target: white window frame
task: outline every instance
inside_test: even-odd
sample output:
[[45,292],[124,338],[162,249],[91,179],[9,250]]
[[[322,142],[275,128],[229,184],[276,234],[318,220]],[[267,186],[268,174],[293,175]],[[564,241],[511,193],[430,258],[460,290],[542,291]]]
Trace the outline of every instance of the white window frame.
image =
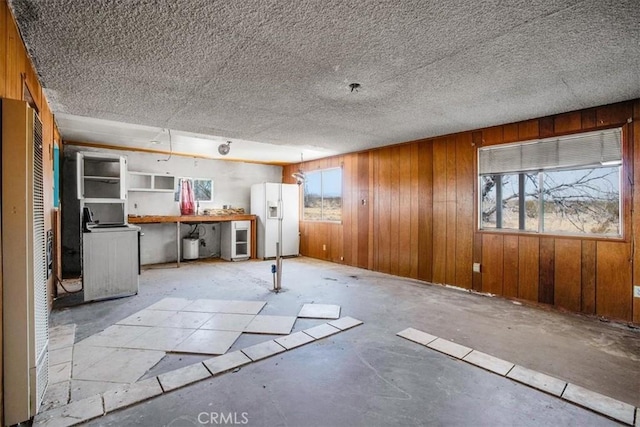
[[[625,228],[624,201],[624,144],[623,137],[624,133],[621,127],[578,133],[564,136],[479,147],[477,151],[477,172],[476,177],[477,203],[477,229],[481,232],[499,232],[544,235],[565,235],[590,238],[620,239],[624,237]],[[574,170],[604,168],[618,166],[618,200],[619,226],[617,234],[588,233],[549,231],[544,231],[544,218],[538,218],[538,229],[534,231],[514,228],[483,227],[482,175],[517,175],[521,173],[538,173],[539,187],[542,194],[545,172],[552,172]],[[495,168],[500,166],[488,166],[489,162],[483,157],[483,153],[498,153],[502,156],[519,152],[523,153],[528,148],[530,152],[535,152],[534,144],[555,144],[556,149],[568,147],[577,160],[571,161],[571,156],[566,156],[564,161],[560,155],[553,161],[545,158],[546,165],[540,167],[541,161],[538,166],[525,155],[521,154],[519,159],[514,159],[510,166],[499,172]],[[588,141],[585,145],[593,149],[586,151],[575,142]],[[597,143],[593,142],[598,138],[605,141],[597,153]],[[544,204],[544,198],[540,197],[539,203]],[[504,159],[495,163],[507,163]],[[573,147],[569,146],[573,141]],[[578,151],[581,147],[582,152]]]
[[[301,191],[302,193],[302,221],[315,222],[342,223],[343,213],[344,191],[344,171],[342,166],[337,167],[333,167],[306,172],[307,180],[309,175],[318,173],[320,174],[321,192],[321,219],[309,219],[305,217],[305,192],[306,188],[303,183]],[[333,170],[340,170],[340,197],[341,201],[340,210],[340,220],[325,219],[323,211],[324,209],[324,190],[322,187],[322,174]]]

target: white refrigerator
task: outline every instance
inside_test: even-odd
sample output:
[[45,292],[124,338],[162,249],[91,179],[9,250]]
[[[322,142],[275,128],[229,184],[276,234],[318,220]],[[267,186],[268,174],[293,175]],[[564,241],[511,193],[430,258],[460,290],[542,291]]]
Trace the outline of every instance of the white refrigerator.
[[251,190],[251,214],[257,215],[257,257],[263,259],[276,257],[276,243],[280,242],[281,256],[299,256],[299,193],[300,189],[297,184],[261,183],[252,185]]

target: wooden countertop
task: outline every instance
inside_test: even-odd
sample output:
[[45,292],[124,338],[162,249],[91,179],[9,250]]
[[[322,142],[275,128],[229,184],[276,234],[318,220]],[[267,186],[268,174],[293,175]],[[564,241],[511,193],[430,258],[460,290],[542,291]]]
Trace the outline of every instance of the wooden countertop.
[[131,224],[168,223],[174,223],[179,222],[183,223],[206,222],[242,221],[243,220],[256,221],[256,215],[246,214],[232,214],[230,215],[187,215],[171,216],[149,215],[142,216],[128,215],[128,222]]

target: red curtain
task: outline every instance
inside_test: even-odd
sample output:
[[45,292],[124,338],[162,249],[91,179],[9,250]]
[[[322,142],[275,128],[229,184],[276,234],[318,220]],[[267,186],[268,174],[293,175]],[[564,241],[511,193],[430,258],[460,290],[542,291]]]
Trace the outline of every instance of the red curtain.
[[180,210],[182,215],[191,215],[195,214],[195,199],[191,180],[183,179],[181,184],[180,201]]

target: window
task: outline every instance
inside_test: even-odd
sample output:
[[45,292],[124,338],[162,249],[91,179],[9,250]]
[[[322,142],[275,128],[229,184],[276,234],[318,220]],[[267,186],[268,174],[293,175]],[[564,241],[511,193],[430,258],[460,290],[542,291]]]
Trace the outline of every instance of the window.
[[304,198],[303,219],[313,221],[341,221],[342,203],[342,168],[333,168],[318,171],[305,173],[304,190]]
[[479,227],[484,230],[503,229],[543,233],[607,236],[622,236],[621,195],[622,157],[620,128],[555,138],[551,138],[530,142],[480,148],[478,152],[479,168]]
[[174,199],[176,202],[180,200],[180,193],[182,186],[182,180],[191,180],[194,192],[195,201],[203,201],[208,202],[213,201],[213,181],[210,179],[186,178],[180,178],[176,180],[176,184],[174,196]]

